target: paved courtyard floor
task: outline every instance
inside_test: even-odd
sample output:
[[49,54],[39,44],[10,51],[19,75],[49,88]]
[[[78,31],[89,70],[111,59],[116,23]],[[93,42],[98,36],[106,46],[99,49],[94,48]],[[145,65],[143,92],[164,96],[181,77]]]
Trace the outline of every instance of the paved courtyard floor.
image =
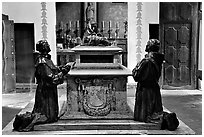
[[[161,91],[162,95],[162,99],[164,107],[168,109],[169,111],[174,112],[177,114],[178,118],[193,130],[196,134],[197,135],[202,135],[202,91],[198,90],[173,90],[175,91],[167,90],[163,90]],[[31,100],[34,100],[35,93],[33,90],[32,92],[20,93],[2,94],[2,129],[13,119],[15,115],[19,113]],[[58,92],[59,97],[62,95],[66,94],[65,90],[59,88]],[[132,95],[134,96],[134,92]],[[135,91],[130,91],[133,92]]]

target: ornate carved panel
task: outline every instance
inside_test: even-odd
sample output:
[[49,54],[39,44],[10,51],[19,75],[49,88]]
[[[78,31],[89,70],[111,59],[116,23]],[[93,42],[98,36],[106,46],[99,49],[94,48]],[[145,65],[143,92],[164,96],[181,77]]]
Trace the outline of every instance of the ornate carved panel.
[[183,3],[179,5],[178,12],[180,13],[177,13],[181,16],[179,16],[181,20],[190,20],[191,16],[192,16],[193,6],[189,3]]
[[190,28],[188,28],[188,27],[184,25],[182,26],[178,29],[178,39],[181,44],[183,44],[187,43],[187,47],[188,46],[190,37]]
[[116,102],[115,89],[113,86],[113,80],[94,79],[89,80],[77,79],[76,78],[76,83],[78,83],[78,99],[77,97],[78,103],[78,111],[84,111],[87,115],[94,116],[104,116],[109,114],[111,110],[115,110],[116,108]]
[[165,10],[165,12],[160,12],[160,18],[163,20],[175,20],[176,15],[175,17],[176,13],[176,6],[174,4],[168,3],[162,3],[162,6],[159,7],[161,7],[161,11]]
[[161,2],[162,6],[160,6],[162,12],[160,12],[160,19],[163,21],[176,21],[191,20],[193,13],[193,5],[192,3],[182,2],[176,2],[178,3],[170,2],[164,2],[166,3],[162,3]]
[[164,42],[165,60],[166,58],[165,68],[164,70],[165,74],[164,79],[165,77],[165,83],[167,83],[169,85],[176,86],[180,86],[185,85],[190,83],[190,71],[189,67],[190,61],[190,52],[189,48],[190,38],[190,28],[191,30],[190,24],[166,24],[164,28],[165,41]]
[[174,77],[176,72],[176,68],[172,65],[169,65],[165,70],[165,75],[166,73],[165,80],[167,83],[173,83],[174,81]]
[[165,54],[168,54],[168,56],[166,56],[166,62],[167,60],[166,64],[171,65],[175,65],[173,66],[177,65],[175,64],[176,50],[174,47],[167,44],[168,45],[165,45],[169,47],[167,48]]
[[173,46],[175,47],[173,48],[175,48],[177,37],[177,31],[175,27],[169,27],[165,29],[165,41],[168,45]]
[[183,82],[185,84],[190,84],[190,80],[189,69],[186,65],[180,65],[179,71],[177,72],[181,73],[179,75],[179,80]]
[[184,65],[188,66],[187,62],[189,61],[189,50],[186,46],[182,46],[178,51],[178,56],[179,62],[184,64]]

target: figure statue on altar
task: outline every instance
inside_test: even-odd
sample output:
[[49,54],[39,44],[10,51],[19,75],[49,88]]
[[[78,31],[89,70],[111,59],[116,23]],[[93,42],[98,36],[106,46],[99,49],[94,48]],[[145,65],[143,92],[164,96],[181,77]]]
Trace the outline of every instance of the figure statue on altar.
[[86,33],[89,33],[84,35],[96,35],[98,32],[97,24],[95,18],[95,10],[93,4],[93,2],[88,2],[88,5],[86,9]]
[[88,2],[88,5],[86,9],[86,21],[91,24],[94,23],[95,23],[95,16],[94,18],[95,14],[95,11],[93,6],[93,2]]
[[111,44],[107,39],[105,36],[104,38],[100,32],[99,32],[96,20],[95,19],[95,11],[93,2],[88,2],[88,5],[86,9],[86,30],[84,34],[83,41],[83,45],[92,46],[110,46]]

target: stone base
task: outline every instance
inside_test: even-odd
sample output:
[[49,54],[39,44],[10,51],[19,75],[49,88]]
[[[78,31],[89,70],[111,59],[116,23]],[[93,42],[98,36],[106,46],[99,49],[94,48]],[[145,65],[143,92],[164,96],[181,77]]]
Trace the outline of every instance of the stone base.
[[93,120],[60,120],[56,123],[39,125],[35,126],[34,130],[37,131],[57,131],[74,130],[113,130],[159,130],[160,128],[160,124],[157,124],[138,122],[131,120],[95,120],[91,119]]
[[[132,120],[122,119],[113,120],[109,119],[102,119],[98,120],[94,119],[90,120],[86,119],[82,120],[70,119],[64,120],[60,120],[56,123],[48,124],[37,125],[34,127],[34,131],[26,132],[21,132],[13,131],[13,126],[14,118],[2,131],[2,135],[81,135],[79,134],[84,135],[108,135],[113,134],[111,135],[119,134],[130,135],[128,134],[141,135],[146,135],[144,134],[153,135],[191,135],[196,133],[181,121],[179,120],[180,124],[177,130],[173,131],[163,130],[159,130],[160,128],[160,124],[157,125],[149,123],[137,122]],[[31,111],[33,107],[34,101],[33,99],[20,113],[24,113],[27,111]],[[132,111],[134,107],[134,98],[128,98],[127,100],[129,106]],[[65,100],[66,96],[64,95],[59,99],[60,109],[61,109]]]
[[124,113],[120,113],[117,111],[111,111],[110,114],[109,114],[106,116],[94,116],[96,117],[87,115],[83,112],[71,112],[68,114],[64,115],[61,117],[59,118],[62,120],[69,120],[73,119],[82,120],[92,120],[90,119],[95,120],[122,120],[120,119],[127,120],[132,120],[133,118],[133,113],[129,112]]
[[79,120],[132,120],[133,118],[133,112],[130,108],[127,103],[124,103],[123,104],[124,107],[124,104],[126,104],[126,106],[124,110],[122,111],[116,111],[112,110],[108,115],[104,116],[90,116],[84,113],[84,111],[67,111],[67,105],[66,100],[63,104],[63,105],[60,112],[61,117],[59,118],[62,120],[74,120],[72,119]]

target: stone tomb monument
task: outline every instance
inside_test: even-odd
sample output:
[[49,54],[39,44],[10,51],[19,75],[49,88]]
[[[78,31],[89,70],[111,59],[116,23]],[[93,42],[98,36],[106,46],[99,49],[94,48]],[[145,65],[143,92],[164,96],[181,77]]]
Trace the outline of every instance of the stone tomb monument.
[[61,119],[132,119],[134,115],[127,104],[127,92],[126,88],[127,80],[127,76],[131,76],[131,71],[122,65],[121,64],[121,57],[120,53],[122,49],[116,46],[77,46],[71,50],[74,51],[76,58],[76,62],[75,66],[69,73],[67,80],[67,100],[65,110],[61,110],[65,112]]
[[[121,64],[121,57],[120,53],[122,49],[115,46],[78,46],[72,49],[76,56],[76,65],[70,72],[67,78],[67,94],[63,98],[59,100],[59,104],[63,104],[60,112],[61,118],[55,123],[35,125],[34,131],[28,132],[16,132],[12,131],[13,119],[4,129],[2,134],[28,135],[67,134],[137,134],[135,135],[143,134],[196,134],[190,128],[180,121],[180,127],[175,131],[160,130],[161,124],[146,123],[135,121],[133,119],[134,100],[128,98],[126,85],[127,81],[127,76],[131,76],[131,71],[122,65]],[[33,101],[26,108],[21,111],[22,113],[33,109]]]
[[120,132],[125,131],[125,133],[132,133],[133,131],[156,130],[160,129],[160,124],[156,124],[139,122],[133,120],[133,105],[129,106],[127,99],[127,77],[132,75],[132,72],[121,64],[121,53],[122,49],[116,46],[111,45],[109,46],[100,46],[80,45],[70,49],[75,53],[76,62],[75,66],[70,70],[69,74],[66,79],[67,83],[67,94],[61,109],[60,112],[61,117],[58,122],[49,124],[39,125],[35,126],[35,131],[51,131],[62,132],[62,134],[68,134],[73,132],[79,134],[74,131],[86,132],[88,134],[95,133],[99,135],[101,131],[104,134],[112,134]]

